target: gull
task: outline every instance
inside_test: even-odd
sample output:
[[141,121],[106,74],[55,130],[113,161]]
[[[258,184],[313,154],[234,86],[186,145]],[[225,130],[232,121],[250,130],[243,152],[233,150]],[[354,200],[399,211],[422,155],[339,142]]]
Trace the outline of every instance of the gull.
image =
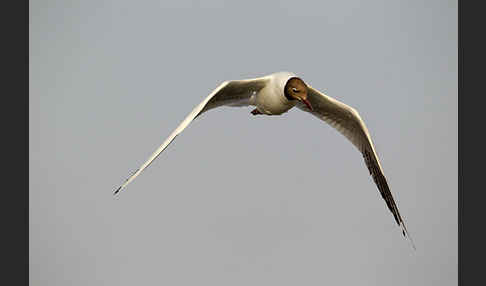
[[198,105],[192,111],[179,125],[150,157],[120,186],[114,191],[115,195],[122,190],[156,159],[164,150],[192,121],[205,112],[221,106],[239,107],[244,106],[256,106],[251,112],[252,115],[265,115],[269,116],[280,115],[295,107],[313,115],[329,124],[347,138],[362,154],[365,163],[381,195],[405,237],[409,238],[413,248],[415,247],[397,207],[389,187],[368,130],[359,113],[353,108],[335,99],[328,96],[307,84],[295,74],[290,72],[278,72],[261,77],[249,79],[224,81],[215,89]]

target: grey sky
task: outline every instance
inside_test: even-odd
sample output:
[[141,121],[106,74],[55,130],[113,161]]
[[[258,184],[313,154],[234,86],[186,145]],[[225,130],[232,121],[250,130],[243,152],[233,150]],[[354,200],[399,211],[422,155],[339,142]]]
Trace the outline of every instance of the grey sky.
[[[30,1],[30,285],[447,285],[457,285],[457,1],[232,1],[85,1],[40,1]],[[317,89],[357,109],[367,124],[397,204],[418,249],[414,252],[402,236],[366,168],[360,153],[339,133],[321,121],[297,109],[278,117],[250,116],[251,108],[221,108],[208,112],[192,123],[155,162],[115,198],[111,192],[160,145],[179,122],[223,80],[255,77],[282,70],[294,72]]]

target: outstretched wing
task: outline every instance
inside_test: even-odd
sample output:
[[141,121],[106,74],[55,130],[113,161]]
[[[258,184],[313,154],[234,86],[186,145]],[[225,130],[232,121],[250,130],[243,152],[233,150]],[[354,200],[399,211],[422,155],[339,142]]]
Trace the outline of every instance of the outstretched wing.
[[353,108],[328,96],[309,86],[308,87],[308,99],[314,110],[310,111],[305,105],[300,102],[296,105],[300,109],[310,113],[329,124],[350,140],[353,144],[362,154],[367,167],[382,196],[393,215],[397,224],[401,227],[403,235],[409,238],[413,248],[415,247],[408,232],[392,195],[385,177],[368,130],[358,112]]
[[253,94],[258,92],[265,86],[267,79],[263,77],[254,79],[242,80],[226,81],[221,84],[208,96],[198,105],[191,112],[159,147],[148,159],[145,163],[141,166],[120,186],[113,192],[116,194],[128,185],[132,181],[157,158],[166,147],[199,115],[209,110],[223,105],[230,106],[246,106],[250,105],[250,99]]

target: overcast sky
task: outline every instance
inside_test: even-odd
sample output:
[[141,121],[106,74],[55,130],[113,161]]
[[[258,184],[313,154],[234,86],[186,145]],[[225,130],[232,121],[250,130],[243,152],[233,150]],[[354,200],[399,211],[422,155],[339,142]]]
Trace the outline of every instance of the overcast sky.
[[[398,1],[394,0],[350,1],[30,1],[30,285],[457,285],[457,1]],[[414,252],[401,234],[356,148],[332,127],[297,108],[279,117],[251,116],[251,107],[214,109],[193,122],[162,155],[116,198],[111,192],[155,150],[189,112],[224,80],[251,78],[279,71],[292,71],[315,88],[357,109],[368,127],[393,194],[418,250]]]

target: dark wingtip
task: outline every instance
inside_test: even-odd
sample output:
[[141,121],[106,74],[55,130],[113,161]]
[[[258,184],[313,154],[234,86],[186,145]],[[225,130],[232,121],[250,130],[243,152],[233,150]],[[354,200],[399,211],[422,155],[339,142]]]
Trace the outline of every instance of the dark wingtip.
[[119,187],[115,190],[114,195],[119,194],[117,193],[121,190],[122,186]]
[[404,236],[409,242],[410,243],[413,250],[416,251],[416,247],[413,241],[408,232],[408,231],[403,223],[401,225],[402,229],[402,233]]

